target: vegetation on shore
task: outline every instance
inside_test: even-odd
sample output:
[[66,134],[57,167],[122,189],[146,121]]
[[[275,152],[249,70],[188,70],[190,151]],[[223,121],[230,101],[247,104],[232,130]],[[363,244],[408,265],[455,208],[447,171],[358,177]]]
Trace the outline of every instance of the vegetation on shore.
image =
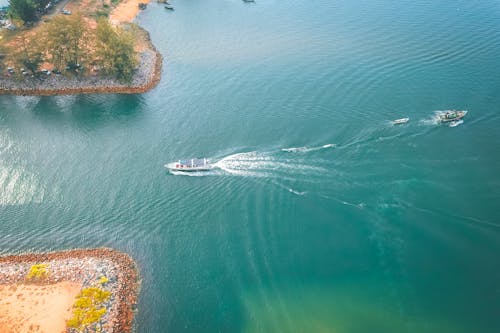
[[[17,255],[0,256],[0,285],[15,285],[28,283],[50,285],[59,283],[63,281],[71,281],[78,284],[82,287],[79,293],[72,296],[76,296],[72,309],[72,317],[65,317],[64,321],[70,332],[116,332],[127,333],[132,332],[134,315],[137,307],[137,298],[140,282],[136,264],[131,257],[124,253],[115,250],[104,248],[96,249],[81,249],[44,253],[32,253]],[[31,313],[27,312],[27,316],[31,319]]]
[[[120,26],[112,25],[105,16],[96,12],[90,16],[88,12],[84,15],[77,13],[70,15],[57,15],[51,18],[46,18],[34,28],[26,27],[17,31],[4,32],[5,38],[0,37],[0,71],[5,76],[19,78],[58,74],[83,76],[90,75],[99,75],[115,78],[123,82],[131,82],[138,62],[138,53],[136,49],[136,42],[137,34],[134,25]],[[25,23],[32,22],[37,19],[36,13],[47,4],[49,0],[10,0],[9,15],[21,20]],[[35,16],[25,8],[34,8]]]
[[47,264],[35,264],[31,266],[30,270],[26,276],[26,280],[31,281],[40,281],[44,280],[48,278],[50,273],[47,267]]
[[67,326],[76,330],[79,332],[98,332],[102,330],[100,323],[101,318],[106,314],[106,308],[103,304],[108,301],[111,295],[111,293],[98,287],[89,287],[83,289],[76,298],[76,300],[73,306],[73,311],[72,318],[67,322]]

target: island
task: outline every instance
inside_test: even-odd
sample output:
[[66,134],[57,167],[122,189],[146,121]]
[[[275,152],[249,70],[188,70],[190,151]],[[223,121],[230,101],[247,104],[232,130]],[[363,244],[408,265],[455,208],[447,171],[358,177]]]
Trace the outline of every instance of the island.
[[129,94],[144,93],[157,85],[161,79],[162,57],[151,41],[149,33],[133,22],[141,7],[144,8],[145,0],[11,0],[8,8],[0,9],[0,94],[17,95],[58,95],[92,93],[125,93]]
[[108,248],[80,249],[46,253],[33,253],[0,257],[0,332],[4,333],[37,332],[41,333],[68,332],[112,332],[119,333],[132,331],[134,314],[137,310],[137,299],[140,283],[137,267],[132,258],[124,253]]

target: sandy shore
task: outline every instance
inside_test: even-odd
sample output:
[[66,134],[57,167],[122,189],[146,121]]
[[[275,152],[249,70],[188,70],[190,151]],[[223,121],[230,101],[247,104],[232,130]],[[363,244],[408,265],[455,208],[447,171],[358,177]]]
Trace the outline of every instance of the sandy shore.
[[132,22],[137,15],[140,9],[138,8],[139,3],[149,3],[151,0],[125,0],[119,4],[110,14],[109,19],[113,24],[117,24],[129,22]]
[[[65,327],[66,321],[71,315],[72,305],[81,289],[96,285],[103,275],[108,281],[99,286],[111,293],[110,299],[105,303],[106,313],[101,320],[102,333],[119,332],[132,332],[139,282],[138,275],[135,263],[128,255],[111,249],[91,249],[89,250],[75,250],[49,253],[16,255],[0,257],[0,333],[45,332],[55,333],[64,332],[73,332]],[[32,282],[25,280],[31,266],[40,263],[46,264],[50,276],[42,281]]]
[[65,331],[66,321],[70,319],[71,315],[71,309],[77,295],[83,286],[79,283],[67,282],[62,282],[49,285],[38,285],[20,284],[0,285],[0,332],[5,333],[37,332],[44,333],[59,333]]

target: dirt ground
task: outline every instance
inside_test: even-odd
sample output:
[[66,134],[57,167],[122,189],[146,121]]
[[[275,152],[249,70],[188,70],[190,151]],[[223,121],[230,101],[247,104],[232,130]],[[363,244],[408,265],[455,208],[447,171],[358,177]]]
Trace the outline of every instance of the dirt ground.
[[72,11],[72,15],[80,13],[89,27],[95,30],[96,26],[96,13],[109,13],[109,21],[116,25],[132,22],[139,12],[139,3],[149,3],[151,0],[121,0],[116,7],[110,0],[69,0],[60,2],[56,10],[45,16],[33,27],[29,29],[20,26],[18,31],[12,32],[4,32],[0,38],[0,42],[14,49],[19,47],[23,39],[28,40],[42,31],[44,27],[44,21],[52,19],[55,15],[64,15],[60,12],[62,8]]
[[0,332],[5,333],[56,333],[65,332],[66,322],[71,316],[71,309],[77,295],[82,288],[82,284],[67,282],[61,282],[56,284],[46,285],[0,285]]
[[110,21],[114,24],[117,24],[125,22],[131,22],[137,15],[139,11],[139,6],[138,8],[139,3],[149,3],[151,0],[124,0],[112,11],[109,17]]

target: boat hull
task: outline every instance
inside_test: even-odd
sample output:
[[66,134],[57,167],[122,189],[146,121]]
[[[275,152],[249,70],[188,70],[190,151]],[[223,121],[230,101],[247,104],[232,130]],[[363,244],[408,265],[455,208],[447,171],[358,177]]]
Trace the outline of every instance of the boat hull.
[[406,124],[409,120],[409,118],[400,118],[402,119],[397,119],[392,121],[392,124],[395,125],[402,124]]
[[165,163],[165,168],[169,169],[171,171],[192,172],[209,171],[212,167],[209,163],[205,162],[198,164],[191,163],[191,165],[188,163],[183,163],[179,162],[174,162],[166,164]]

